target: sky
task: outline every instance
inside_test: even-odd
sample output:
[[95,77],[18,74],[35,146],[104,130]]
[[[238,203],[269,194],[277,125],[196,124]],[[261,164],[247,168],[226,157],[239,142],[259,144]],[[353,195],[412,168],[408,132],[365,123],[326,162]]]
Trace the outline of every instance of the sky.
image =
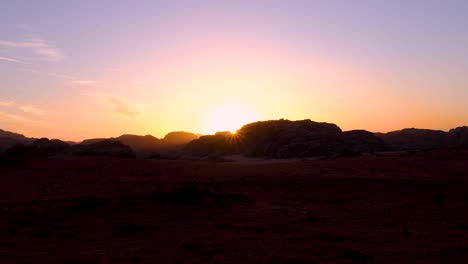
[[205,134],[226,130],[234,131],[244,124],[253,121],[285,118],[293,120],[302,119],[335,123],[344,130],[361,129],[377,132],[384,132],[410,127],[448,130],[468,123],[468,6],[467,0],[386,0],[262,1],[246,0],[226,1],[168,1],[40,0],[0,0],[0,128],[34,137],[45,137],[79,141],[86,138],[118,136],[125,133],[162,137],[170,131],[188,131]]

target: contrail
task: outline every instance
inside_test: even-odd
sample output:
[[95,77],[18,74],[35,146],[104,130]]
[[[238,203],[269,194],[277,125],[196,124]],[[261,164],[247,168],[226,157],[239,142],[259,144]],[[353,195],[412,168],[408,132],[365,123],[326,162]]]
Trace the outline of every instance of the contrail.
[[6,61],[19,63],[24,64],[28,64],[28,63],[20,61],[15,59],[4,57],[0,57],[0,60],[2,60]]

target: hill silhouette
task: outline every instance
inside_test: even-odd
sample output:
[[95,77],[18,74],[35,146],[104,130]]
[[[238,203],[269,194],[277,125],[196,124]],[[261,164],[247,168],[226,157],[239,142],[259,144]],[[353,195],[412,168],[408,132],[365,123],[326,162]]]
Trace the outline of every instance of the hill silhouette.
[[28,145],[26,144],[30,144],[36,139],[32,138],[29,138],[21,134],[16,133],[7,131],[0,129],[0,151],[3,151],[14,146],[14,145],[21,144]]
[[468,127],[466,126],[461,127],[455,128],[450,130],[449,133],[451,135],[457,146],[462,147],[468,147]]
[[112,138],[101,138],[87,139],[76,145],[56,139],[41,139],[29,138],[21,134],[0,130],[0,151],[4,151],[17,145],[29,146],[42,153],[61,153],[71,149],[78,153],[84,154],[88,153],[101,154],[107,152],[94,149],[114,148],[130,157],[134,153],[146,153],[153,157],[167,156],[176,157],[187,155],[197,157],[227,155],[241,155],[253,157],[272,158],[297,158],[319,156],[349,156],[374,153],[382,151],[426,150],[435,149],[468,147],[468,127],[464,126],[455,128],[447,132],[439,130],[408,128],[386,133],[375,133],[364,130],[343,131],[335,124],[323,122],[315,122],[307,119],[295,121],[281,119],[277,120],[261,121],[246,124],[235,133],[227,132],[218,132],[213,135],[202,135],[181,131],[170,132],[163,138],[158,138],[151,135],[144,136],[127,134]]
[[125,134],[118,137],[112,138],[99,138],[83,140],[80,144],[83,145],[88,145],[102,141],[109,140],[117,141],[130,147],[135,151],[140,152],[151,152],[164,150],[176,148],[184,145],[195,139],[199,138],[199,135],[193,133],[180,131],[168,133],[164,138],[160,139],[151,135],[147,135],[143,136],[137,135]]
[[99,155],[119,157],[134,157],[135,155],[134,151],[128,146],[118,141],[114,140],[102,140],[86,145],[81,144],[76,146],[73,154],[79,156],[94,156]]
[[256,122],[245,125],[234,134],[224,132],[213,135],[203,136],[189,143],[185,148],[188,154],[200,156],[215,155],[229,155],[240,154],[253,157],[276,158],[299,158],[317,156],[343,156],[367,154],[383,151],[421,150],[460,147],[468,147],[468,127],[462,127],[453,129],[448,132],[437,130],[411,128],[385,133],[374,133],[364,130],[343,131],[335,124],[320,122],[316,122],[309,120],[291,121],[282,119],[268,121]]
[[422,129],[409,128],[383,134],[378,132],[376,135],[383,140],[387,148],[391,150],[419,149],[427,149],[440,148],[447,147],[455,145],[455,141],[450,133],[438,130]]

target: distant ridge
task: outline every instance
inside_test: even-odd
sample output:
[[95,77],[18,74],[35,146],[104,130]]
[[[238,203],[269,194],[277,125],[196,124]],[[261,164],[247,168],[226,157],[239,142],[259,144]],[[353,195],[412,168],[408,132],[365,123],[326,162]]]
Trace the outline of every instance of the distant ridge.
[[199,156],[220,155],[233,155],[238,154],[256,157],[279,158],[298,158],[314,156],[337,156],[359,155],[367,153],[374,153],[383,151],[424,150],[447,148],[468,147],[468,127],[460,127],[453,129],[448,132],[437,130],[411,128],[385,133],[374,133],[364,130],[343,131],[334,124],[308,120],[291,121],[283,119],[257,122],[245,125],[234,134],[224,133],[218,133],[214,135],[203,136],[189,143],[185,148],[188,153]]
[[137,135],[125,134],[118,137],[112,138],[104,138],[88,139],[81,142],[81,144],[85,145],[89,145],[98,142],[106,140],[114,140],[122,143],[130,147],[134,150],[140,152],[148,152],[162,150],[160,149],[174,148],[181,145],[185,145],[195,139],[199,138],[199,135],[193,133],[181,131],[177,131],[168,133],[164,138],[160,139],[151,135],[147,135],[143,136]]
[[7,131],[0,129],[0,151],[4,150],[13,146],[17,144],[30,144],[36,139],[25,137],[24,135],[12,132]]
[[386,151],[417,150],[468,147],[468,126],[454,128],[447,132],[439,130],[407,128],[386,133],[374,133],[364,130],[342,131],[336,124],[321,122],[315,122],[308,119],[295,121],[281,119],[275,120],[253,122],[245,125],[234,134],[227,132],[219,132],[214,135],[202,135],[181,131],[170,132],[165,137],[160,139],[151,135],[145,136],[126,134],[113,138],[103,138],[87,139],[76,145],[72,142],[63,142],[59,140],[54,140],[29,138],[17,133],[6,131],[0,129],[0,152],[18,144],[27,145],[34,145],[46,149],[64,149],[68,146],[77,149],[105,141],[109,142],[95,147],[118,146],[108,140],[124,144],[118,148],[124,149],[128,145],[133,151],[151,153],[162,151],[176,151],[189,155],[200,156],[241,154],[255,157],[278,158],[286,158],[337,155],[353,155]]

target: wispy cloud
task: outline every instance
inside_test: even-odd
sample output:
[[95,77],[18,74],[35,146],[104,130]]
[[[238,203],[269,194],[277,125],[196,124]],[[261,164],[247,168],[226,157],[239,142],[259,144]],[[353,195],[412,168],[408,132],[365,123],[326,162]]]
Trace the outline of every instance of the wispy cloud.
[[29,68],[20,68],[20,70],[21,70],[37,74],[60,79],[69,80],[72,84],[83,85],[94,85],[98,83],[98,82],[94,80],[84,79],[80,79],[77,77],[69,75],[51,72],[38,70]]
[[43,119],[46,113],[45,111],[37,106],[29,104],[21,104],[17,102],[12,100],[8,100],[0,99],[0,105],[2,108],[0,111],[0,124],[3,122],[8,123],[24,125],[33,126],[48,127],[55,126],[48,122]]
[[12,106],[16,104],[15,101],[7,100],[0,100],[0,106],[7,107],[8,107]]
[[39,56],[43,59],[50,61],[60,61],[64,58],[64,54],[58,49],[53,46],[49,41],[42,39],[36,38],[38,39],[31,39],[17,42],[15,41],[0,40],[0,46],[19,49],[27,49]]
[[26,113],[35,115],[39,116],[43,116],[45,113],[45,111],[44,111],[38,107],[33,105],[21,105],[17,108],[20,110]]
[[0,106],[9,108],[14,110],[23,112],[27,114],[30,114],[38,116],[43,116],[45,115],[45,111],[39,107],[31,104],[19,104],[16,102],[12,100],[1,100],[0,98]]
[[130,101],[126,98],[121,96],[113,95],[109,97],[109,101],[111,104],[113,108],[113,112],[119,114],[131,117],[138,116],[141,112],[141,111],[138,106],[138,105]]
[[13,62],[23,64],[28,64],[28,63],[18,60],[12,58],[4,57],[0,57],[0,60],[11,62]]
[[28,121],[28,119],[19,115],[9,113],[0,111],[0,120],[7,121]]
[[0,121],[6,122],[10,122],[23,124],[36,126],[49,127],[54,126],[53,124],[39,120],[35,119],[32,119],[21,115],[9,113],[8,112],[0,111]]

